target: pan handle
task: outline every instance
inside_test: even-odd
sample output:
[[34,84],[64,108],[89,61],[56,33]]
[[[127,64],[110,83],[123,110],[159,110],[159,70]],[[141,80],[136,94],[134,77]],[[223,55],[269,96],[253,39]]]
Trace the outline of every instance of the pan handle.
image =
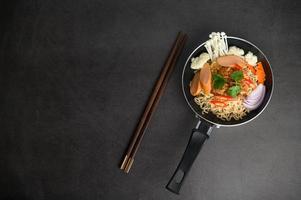
[[192,131],[188,144],[180,162],[171,178],[168,183],[166,187],[168,190],[174,193],[179,194],[179,192],[184,181],[186,176],[188,173],[192,165],[203,145],[206,140],[207,139],[208,139],[214,125],[210,123],[203,120],[199,121],[197,126]]

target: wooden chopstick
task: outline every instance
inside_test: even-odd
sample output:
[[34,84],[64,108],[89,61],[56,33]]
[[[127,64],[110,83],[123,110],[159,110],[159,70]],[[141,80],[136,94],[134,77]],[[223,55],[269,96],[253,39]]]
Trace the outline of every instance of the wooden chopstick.
[[128,147],[127,152],[120,167],[120,169],[124,170],[128,162],[133,162],[129,160],[129,157],[139,136],[141,130],[148,114],[154,101],[159,90],[165,77],[167,72],[175,53],[178,46],[181,38],[182,38],[182,34],[180,31],[177,36],[177,38],[173,45],[173,47],[162,70],[162,71],[153,91],[153,92],[148,101],[148,103],[140,120],[136,129],[134,133],[131,141]]
[[151,96],[145,109],[142,117],[137,127],[127,151],[120,168],[128,173],[133,163],[134,159],[143,137],[145,131],[150,120],[167,84],[169,78],[179,55],[186,41],[187,37],[180,32],[177,37],[176,41],[175,41],[173,46],[158,80]]
[[187,35],[184,35],[181,41],[180,40],[180,45],[175,54],[175,55],[172,60],[170,67],[162,84],[154,102],[144,124],[137,140],[134,147],[132,152],[129,157],[129,160],[124,170],[127,174],[128,173],[133,163],[134,159],[135,156],[141,143],[146,129],[150,121],[151,117],[152,117],[162,95],[167,85],[168,81],[169,78],[172,73],[173,70],[176,62],[185,44],[187,39]]

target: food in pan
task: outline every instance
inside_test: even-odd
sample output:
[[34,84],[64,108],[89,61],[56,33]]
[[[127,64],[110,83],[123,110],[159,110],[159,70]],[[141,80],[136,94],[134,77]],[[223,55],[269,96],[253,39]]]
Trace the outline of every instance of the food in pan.
[[247,52],[239,47],[233,46],[228,47],[227,38],[226,33],[212,33],[209,35],[210,39],[204,44],[207,52],[203,52],[197,57],[191,59],[191,69],[195,71],[194,76],[190,83],[190,92],[194,97],[195,103],[199,105],[203,113],[211,112],[219,118],[223,120],[229,120],[233,119],[237,120],[241,119],[250,111],[258,108],[264,99],[265,91],[265,73],[263,65],[252,52]]

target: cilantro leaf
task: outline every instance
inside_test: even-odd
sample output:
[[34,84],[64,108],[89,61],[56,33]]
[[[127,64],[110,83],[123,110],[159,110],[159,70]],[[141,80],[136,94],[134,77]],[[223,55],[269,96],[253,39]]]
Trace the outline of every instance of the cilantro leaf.
[[216,89],[221,89],[225,83],[226,81],[222,75],[218,74],[214,74],[213,77],[213,87]]
[[238,85],[237,85],[230,87],[228,90],[228,94],[233,97],[236,97],[241,90],[241,87]]
[[236,71],[234,72],[230,75],[233,80],[237,82],[241,80],[243,77],[243,72],[241,71]]

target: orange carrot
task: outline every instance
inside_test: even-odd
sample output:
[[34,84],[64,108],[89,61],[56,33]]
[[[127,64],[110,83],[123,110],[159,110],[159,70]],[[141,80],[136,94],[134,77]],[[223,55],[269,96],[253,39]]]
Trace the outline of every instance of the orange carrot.
[[216,100],[211,100],[210,103],[214,105],[219,106],[225,107],[227,104],[224,102]]
[[260,83],[263,84],[265,80],[265,72],[263,66],[261,62],[259,62],[257,63],[256,74],[259,85]]
[[224,99],[231,100],[234,98],[232,97],[227,95],[223,95],[215,94],[214,92],[215,97],[214,95],[215,98]]

